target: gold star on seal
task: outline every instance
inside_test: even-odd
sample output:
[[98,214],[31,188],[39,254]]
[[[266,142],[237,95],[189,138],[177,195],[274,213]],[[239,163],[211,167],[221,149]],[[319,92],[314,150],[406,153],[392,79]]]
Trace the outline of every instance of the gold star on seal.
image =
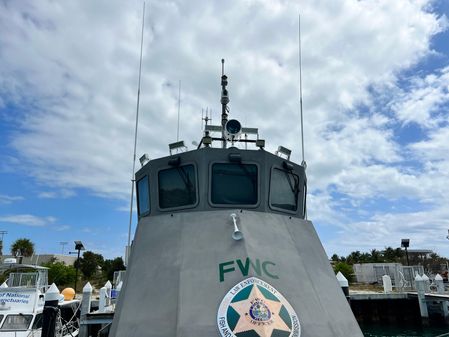
[[[234,334],[251,330],[253,330],[261,337],[271,337],[272,333],[274,329],[291,332],[290,329],[279,315],[283,303],[267,299],[255,284],[250,292],[248,299],[229,304],[240,316],[240,317],[233,331]],[[258,321],[251,318],[250,312],[251,306],[257,301],[262,301],[264,305],[268,308],[271,313],[270,319]]]

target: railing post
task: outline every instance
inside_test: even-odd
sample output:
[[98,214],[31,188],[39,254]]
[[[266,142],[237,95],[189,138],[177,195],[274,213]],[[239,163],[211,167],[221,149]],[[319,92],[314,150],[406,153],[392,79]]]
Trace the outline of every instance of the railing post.
[[108,291],[106,287],[102,287],[100,290],[99,295],[99,312],[104,312],[107,305]]
[[383,275],[382,278],[383,285],[384,291],[384,293],[391,293],[392,291],[392,283],[391,279],[389,275]]
[[82,337],[87,337],[88,333],[88,328],[86,316],[90,312],[91,302],[91,297],[93,289],[90,283],[88,281],[84,287],[83,286],[82,303],[81,301],[80,325],[79,336]]
[[[435,277],[434,281],[437,288],[438,295],[439,294],[444,294],[445,287],[444,286],[444,282],[442,276],[439,274],[438,273]],[[440,302],[442,307],[443,316],[446,322],[448,322],[449,321],[449,317],[448,302],[446,301],[442,301]]]
[[108,295],[107,305],[110,305],[111,303],[111,297],[112,283],[108,280],[105,284],[104,286],[107,290],[107,297]]
[[427,307],[425,296],[425,286],[426,288],[425,281],[419,274],[416,274],[415,281],[417,292],[420,311],[421,316],[423,324],[427,324],[428,322],[428,316],[429,318]]
[[42,337],[55,337],[56,323],[59,308],[58,306],[60,295],[59,291],[54,282],[50,287],[45,294],[44,299],[45,297],[45,302],[43,312]]
[[429,277],[425,274],[424,275],[423,273],[422,278],[424,282],[424,286],[425,292],[430,293],[430,281]]

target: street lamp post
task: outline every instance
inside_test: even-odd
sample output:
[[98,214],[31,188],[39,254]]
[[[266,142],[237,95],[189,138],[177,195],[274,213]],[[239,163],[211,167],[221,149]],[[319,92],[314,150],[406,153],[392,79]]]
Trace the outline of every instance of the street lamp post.
[[75,281],[74,289],[76,294],[77,287],[78,273],[79,266],[80,252],[81,250],[85,250],[85,248],[82,243],[81,241],[74,241],[75,245],[75,250],[78,252],[69,252],[69,254],[77,254],[76,266]]
[[409,266],[409,260],[408,251],[407,249],[409,246],[410,239],[402,239],[401,242],[401,247],[404,247],[405,249],[406,254],[407,266]]

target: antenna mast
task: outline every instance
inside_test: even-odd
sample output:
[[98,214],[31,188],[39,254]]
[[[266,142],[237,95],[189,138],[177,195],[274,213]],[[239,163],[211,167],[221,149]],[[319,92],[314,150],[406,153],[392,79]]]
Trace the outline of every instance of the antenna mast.
[[178,115],[177,132],[177,141],[179,141],[179,133],[180,117],[180,113],[181,91],[181,80],[179,80],[179,84],[178,101]]
[[222,113],[222,148],[226,148],[225,127],[226,124],[228,119],[228,109],[227,104],[229,103],[229,99],[228,92],[226,88],[227,84],[228,84],[227,77],[224,73],[224,64],[225,60],[223,59],[221,60],[222,66],[222,72],[221,81],[222,91],[221,95]]
[[[305,160],[304,149],[304,140],[303,117],[303,108],[302,85],[302,66],[301,35],[301,18],[299,12],[298,17],[298,41],[299,63],[299,86],[300,104],[300,108],[301,130],[301,137],[302,155],[302,159],[301,166],[303,166],[305,172],[307,165]],[[307,190],[306,188],[306,192],[304,196],[304,215],[306,221],[307,219],[306,196]]]
[[303,107],[302,86],[302,60],[301,54],[302,56],[301,47],[301,18],[299,13],[298,19],[299,17],[298,24],[298,35],[299,39],[298,44],[299,50],[299,86],[300,104],[301,134],[302,157],[302,161],[301,164],[305,169],[307,165],[305,161],[304,148],[304,140],[303,119]]
[[131,243],[131,235],[132,217],[133,205],[134,189],[134,185],[135,179],[134,179],[136,156],[137,136],[138,126],[138,121],[140,101],[141,77],[142,62],[143,46],[144,28],[145,10],[145,1],[143,4],[142,29],[141,34],[140,59],[139,66],[138,87],[137,96],[136,117],[135,130],[134,141],[133,164],[131,182],[132,190],[131,188],[130,208],[130,212],[128,232],[128,239],[125,260],[127,264],[129,251]]

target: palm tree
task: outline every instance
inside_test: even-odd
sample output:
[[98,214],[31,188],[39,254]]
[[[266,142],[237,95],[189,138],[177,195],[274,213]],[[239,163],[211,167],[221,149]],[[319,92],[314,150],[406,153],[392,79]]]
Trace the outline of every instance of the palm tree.
[[20,258],[20,262],[21,264],[22,257],[29,257],[33,255],[34,253],[34,243],[30,240],[26,238],[18,238],[11,246],[11,254]]

